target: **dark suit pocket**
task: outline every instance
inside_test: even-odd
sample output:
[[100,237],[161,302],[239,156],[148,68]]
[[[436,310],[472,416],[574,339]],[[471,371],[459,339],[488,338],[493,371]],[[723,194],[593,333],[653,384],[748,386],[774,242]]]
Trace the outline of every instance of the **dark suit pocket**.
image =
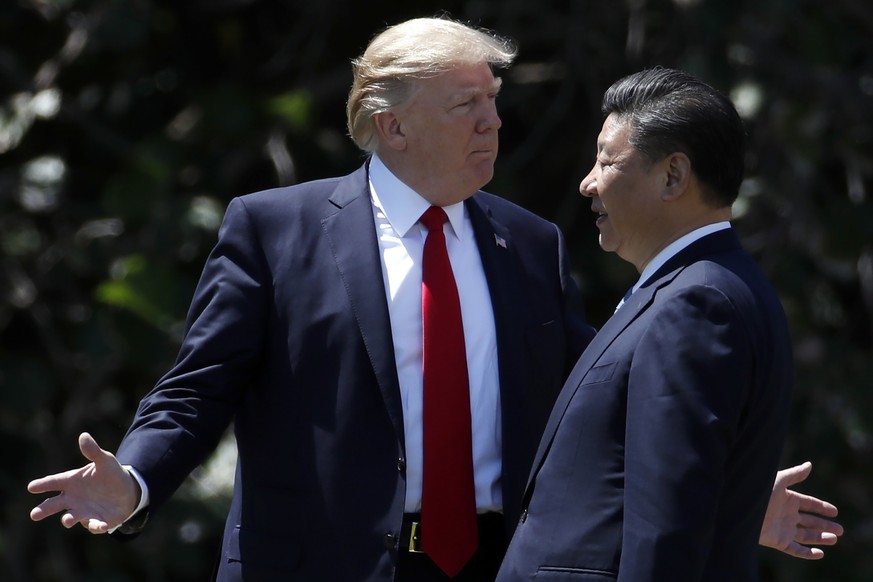
[[610,381],[612,379],[616,366],[616,362],[611,362],[613,363],[604,364],[593,367],[586,373],[580,385],[581,386],[606,382]]
[[550,566],[541,566],[534,575],[534,579],[550,582],[577,582],[584,581],[601,582],[617,579],[617,573],[612,571],[586,568]]

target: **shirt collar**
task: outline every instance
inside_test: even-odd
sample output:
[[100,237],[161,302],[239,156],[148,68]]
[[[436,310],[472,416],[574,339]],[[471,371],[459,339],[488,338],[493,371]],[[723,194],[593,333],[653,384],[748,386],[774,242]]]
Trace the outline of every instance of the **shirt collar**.
[[[381,211],[396,233],[401,237],[406,236],[410,229],[416,224],[423,213],[432,205],[393,174],[375,153],[371,158],[369,166],[369,186],[372,203]],[[463,229],[461,228],[465,218],[465,207],[463,201],[443,208],[447,215],[453,231],[459,240],[463,240]]]
[[710,234],[730,228],[731,228],[730,221],[721,221],[715,223],[709,224],[690,232],[671,243],[661,251],[647,264],[633,288],[634,292],[667,262],[681,251],[698,240]]

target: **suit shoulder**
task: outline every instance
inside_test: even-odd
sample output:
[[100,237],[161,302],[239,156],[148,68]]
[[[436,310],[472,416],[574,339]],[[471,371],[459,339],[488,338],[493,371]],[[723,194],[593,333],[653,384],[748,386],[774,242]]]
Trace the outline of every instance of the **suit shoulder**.
[[702,259],[691,264],[683,271],[683,278],[703,284],[715,286],[721,289],[727,294],[732,296],[738,294],[746,296],[750,299],[776,295],[775,290],[764,273],[751,255],[744,250],[738,249]]
[[288,186],[278,187],[255,192],[239,196],[238,199],[248,208],[271,207],[278,205],[304,205],[314,200],[323,200],[329,197],[343,178],[339,177],[330,177]]
[[676,278],[672,293],[678,293],[686,297],[709,298],[705,303],[713,302],[723,304],[734,312],[752,328],[756,328],[760,325],[752,322],[764,322],[768,327],[781,329],[786,326],[784,311],[775,289],[752,257],[742,249],[697,261],[687,266]]
[[474,202],[478,203],[486,212],[490,212],[495,218],[502,222],[519,224],[531,228],[542,228],[554,231],[557,227],[554,223],[528,210],[517,204],[495,195],[482,191],[476,193],[473,198]]

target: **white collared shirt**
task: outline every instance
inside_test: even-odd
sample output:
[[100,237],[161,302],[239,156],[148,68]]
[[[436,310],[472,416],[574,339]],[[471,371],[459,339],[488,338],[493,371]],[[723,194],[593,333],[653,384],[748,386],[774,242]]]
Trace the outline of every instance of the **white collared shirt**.
[[[729,221],[721,221],[715,223],[709,224],[694,230],[671,243],[659,252],[645,267],[639,278],[631,290],[631,295],[635,292],[668,261],[691,244],[704,237],[716,232],[730,228],[732,227]],[[616,307],[616,311],[627,301],[623,298]]]
[[[423,437],[422,424],[423,398],[422,347],[421,260],[427,231],[417,220],[431,205],[391,173],[375,154],[369,164],[370,190],[378,239],[403,409],[406,450],[406,491],[405,512],[420,512],[423,458],[422,454]],[[495,324],[489,291],[470,219],[462,202],[443,208],[449,219],[444,227],[447,248],[458,288],[465,340],[470,391],[475,485],[478,511],[502,510],[502,494],[500,488],[502,437]]]

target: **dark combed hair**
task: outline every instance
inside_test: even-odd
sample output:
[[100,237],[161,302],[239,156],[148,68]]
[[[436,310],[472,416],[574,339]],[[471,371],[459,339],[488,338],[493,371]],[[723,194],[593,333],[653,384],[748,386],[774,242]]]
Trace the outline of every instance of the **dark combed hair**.
[[632,74],[614,83],[604,95],[601,109],[605,118],[614,112],[619,118],[630,121],[630,143],[652,163],[672,153],[681,152],[688,156],[694,173],[704,186],[704,202],[716,207],[731,206],[737,197],[744,173],[745,135],[742,121],[731,101],[706,83],[682,71],[659,67]]

